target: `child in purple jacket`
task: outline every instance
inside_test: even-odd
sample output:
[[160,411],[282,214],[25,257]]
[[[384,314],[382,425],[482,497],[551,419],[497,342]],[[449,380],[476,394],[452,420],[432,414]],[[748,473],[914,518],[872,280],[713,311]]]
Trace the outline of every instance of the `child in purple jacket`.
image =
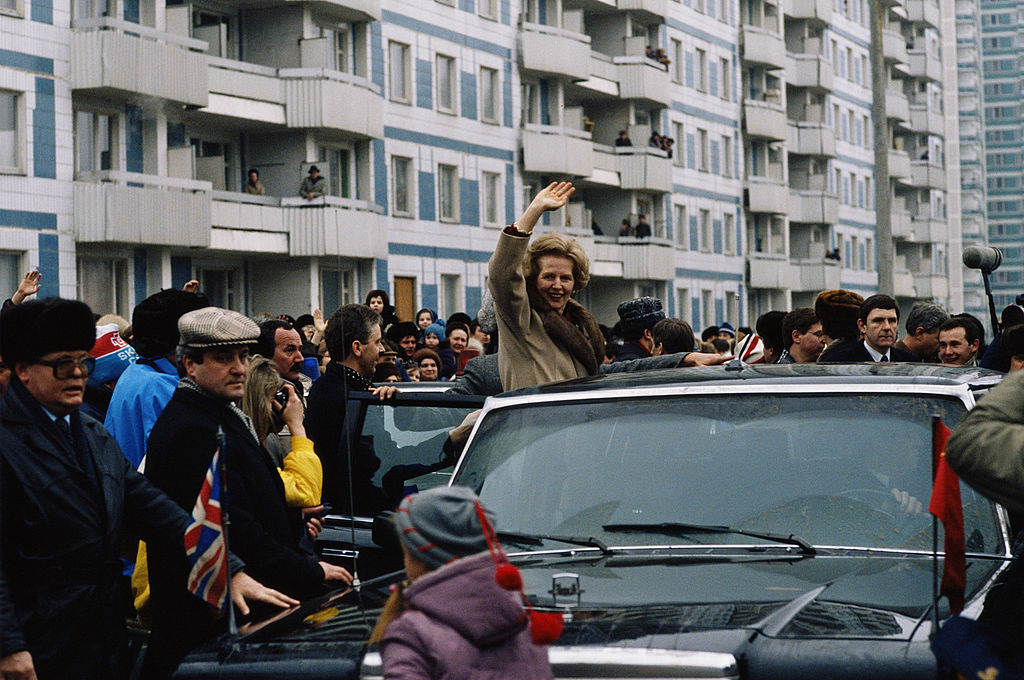
[[553,678],[545,647],[533,640],[538,639],[538,614],[528,615],[521,590],[521,579],[504,556],[491,528],[492,514],[483,507],[478,497],[466,487],[440,487],[405,498],[393,517],[404,553],[407,582],[395,590],[385,607],[369,642],[379,642],[385,680],[431,679],[460,680],[495,678],[543,680]]

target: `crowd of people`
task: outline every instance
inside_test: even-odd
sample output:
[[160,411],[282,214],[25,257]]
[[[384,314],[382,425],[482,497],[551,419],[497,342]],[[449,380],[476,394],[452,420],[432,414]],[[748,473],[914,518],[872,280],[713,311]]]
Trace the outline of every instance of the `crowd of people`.
[[[433,309],[421,308],[411,320],[398,319],[387,290],[370,290],[363,304],[348,304],[331,313],[269,314],[256,319],[210,305],[196,282],[158,292],[137,305],[129,321],[62,298],[37,299],[39,272],[27,274],[0,316],[0,678],[63,678],[68,667],[87,679],[125,676],[123,585],[130,577],[135,612],[152,630],[142,676],[166,678],[190,649],[225,629],[224,617],[190,591],[183,533],[215,452],[221,452],[231,484],[230,572],[235,604],[244,613],[251,602],[279,608],[353,578],[349,571],[314,556],[323,498],[348,499],[335,509],[370,515],[394,509],[411,585],[395,596],[376,632],[386,667],[422,667],[433,645],[458,641],[459,654],[446,662],[504,668],[508,677],[551,677],[534,646],[546,635],[523,636],[527,602],[517,593],[496,596],[502,607],[432,614],[420,604],[464,587],[494,589],[492,556],[501,555],[489,527],[492,518],[475,496],[458,493],[403,500],[400,489],[372,482],[380,460],[348,427],[350,392],[361,390],[386,400],[411,381],[448,381],[454,392],[486,395],[556,381],[646,368],[718,365],[736,358],[747,363],[916,361],[1017,371],[1024,366],[1024,312],[1014,305],[1004,310],[1000,333],[988,343],[978,319],[917,303],[903,319],[893,297],[824,290],[811,308],[766,312],[749,328],[724,323],[702,330],[699,340],[686,320],[668,317],[660,299],[641,297],[621,302],[616,325],[606,328],[575,298],[590,282],[590,262],[581,244],[562,233],[532,234],[543,213],[565,206],[575,189],[564,181],[542,188],[518,220],[502,230],[489,263],[489,289],[476,316],[458,312],[442,320]],[[467,616],[502,640],[496,648],[457,632]],[[453,456],[472,417],[445,444]]]

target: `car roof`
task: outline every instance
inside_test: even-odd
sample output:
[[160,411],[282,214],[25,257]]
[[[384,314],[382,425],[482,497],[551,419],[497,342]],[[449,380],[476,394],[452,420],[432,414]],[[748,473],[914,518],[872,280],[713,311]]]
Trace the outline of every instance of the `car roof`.
[[740,384],[837,384],[856,385],[901,384],[954,386],[966,385],[973,390],[990,389],[1006,375],[989,369],[945,366],[934,364],[899,363],[827,364],[788,364],[778,365],[744,364],[734,361],[724,366],[672,368],[617,372],[526,388],[504,393],[502,397],[586,392],[651,387],[662,387],[712,382]]

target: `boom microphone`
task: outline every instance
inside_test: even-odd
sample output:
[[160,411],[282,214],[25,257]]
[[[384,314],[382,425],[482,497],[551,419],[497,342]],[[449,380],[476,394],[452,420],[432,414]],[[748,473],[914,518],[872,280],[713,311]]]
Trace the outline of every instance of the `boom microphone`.
[[974,269],[979,269],[986,272],[991,272],[995,270],[1000,266],[1002,259],[1001,251],[997,248],[982,246],[970,246],[964,249],[962,257],[963,263],[966,267]]

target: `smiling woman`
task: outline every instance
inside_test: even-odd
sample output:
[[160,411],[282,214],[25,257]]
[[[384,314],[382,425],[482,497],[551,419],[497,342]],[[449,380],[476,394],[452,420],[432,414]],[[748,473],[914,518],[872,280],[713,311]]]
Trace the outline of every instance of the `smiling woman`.
[[553,183],[537,194],[520,219],[503,231],[489,263],[489,283],[493,297],[500,338],[498,361],[502,385],[506,390],[596,374],[604,355],[604,340],[595,320],[585,308],[570,297],[584,288],[589,281],[589,261],[578,241],[557,233],[547,233],[529,243],[533,228],[543,213],[565,206],[574,190],[570,182]]

